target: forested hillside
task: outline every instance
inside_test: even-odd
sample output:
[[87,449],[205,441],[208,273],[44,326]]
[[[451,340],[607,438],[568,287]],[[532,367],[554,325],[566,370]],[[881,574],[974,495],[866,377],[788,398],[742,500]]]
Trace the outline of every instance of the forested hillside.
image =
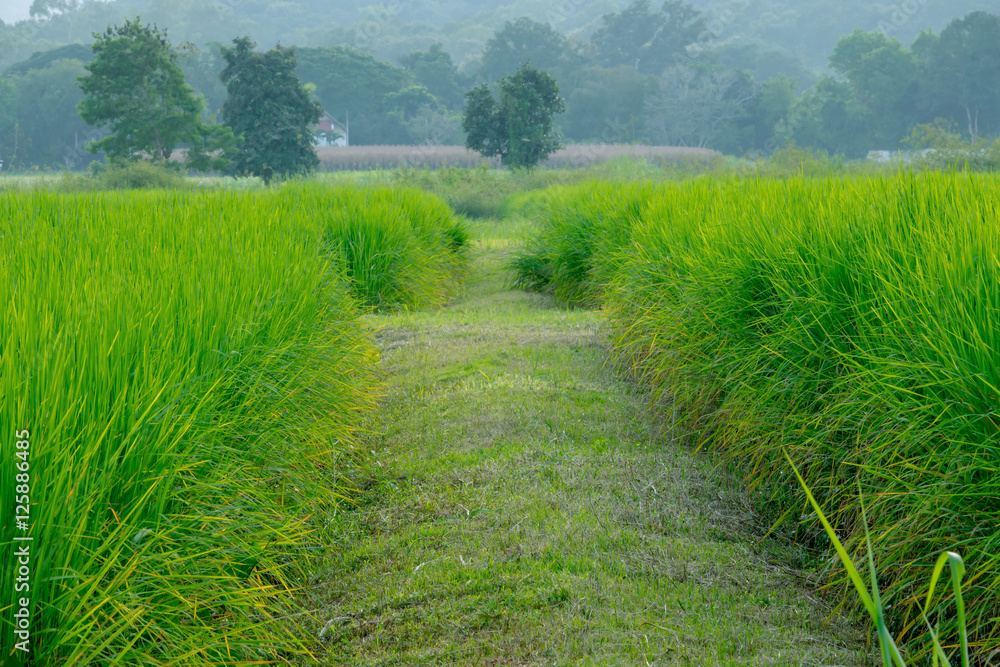
[[[547,24],[578,42],[584,42],[599,25],[602,15],[626,8],[628,0],[520,0],[502,5],[481,0],[418,0],[414,2],[351,0],[330,3],[325,0],[286,0],[278,4],[267,0],[118,0],[111,2],[72,0],[36,0],[38,21],[0,27],[0,69],[26,58],[32,53],[72,42],[90,42],[90,33],[137,14],[169,30],[175,43],[190,41],[202,47],[213,41],[227,43],[236,35],[248,35],[260,44],[282,43],[303,46],[353,45],[384,60],[395,61],[396,57],[440,42],[463,69],[473,68],[487,38],[505,22],[523,16]],[[806,67],[822,69],[838,38],[856,29],[884,31],[907,44],[924,29],[940,30],[952,19],[977,10],[996,11],[995,0],[916,0],[898,3],[855,0],[693,0],[690,4],[702,11],[718,40],[727,43],[754,43],[799,59]]]
[[279,5],[265,0],[126,0],[118,2],[34,0],[34,19],[0,27],[0,153],[9,166],[83,167],[92,159],[81,150],[97,133],[79,119],[77,77],[84,75],[93,34],[132,16],[166,29],[188,83],[205,98],[205,120],[213,121],[225,98],[220,47],[245,34],[263,46],[296,45],[299,75],[330,114],[351,122],[351,144],[462,144],[461,118],[464,92],[481,81],[494,82],[528,61],[556,77],[567,110],[556,122],[566,142],[628,142],[713,148],[732,155],[765,155],[790,142],[855,159],[874,149],[897,149],[921,138],[974,141],[1000,133],[1000,18],[973,10],[991,9],[987,0],[915,0],[901,5],[819,1],[799,4],[781,0],[603,1],[566,0],[550,3],[523,0],[499,7],[473,0],[450,0],[372,5],[352,0],[332,6],[320,0],[290,0]]

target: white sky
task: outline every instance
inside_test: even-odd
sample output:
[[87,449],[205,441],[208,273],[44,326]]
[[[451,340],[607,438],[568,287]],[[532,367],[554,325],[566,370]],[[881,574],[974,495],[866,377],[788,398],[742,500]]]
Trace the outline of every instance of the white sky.
[[5,23],[10,24],[20,20],[29,18],[29,9],[33,0],[0,0],[0,17]]

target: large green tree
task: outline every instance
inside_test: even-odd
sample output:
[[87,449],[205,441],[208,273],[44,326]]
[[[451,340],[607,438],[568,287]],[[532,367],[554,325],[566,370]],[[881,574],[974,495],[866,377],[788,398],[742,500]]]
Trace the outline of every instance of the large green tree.
[[499,99],[495,99],[488,85],[484,83],[466,93],[466,107],[462,128],[467,132],[466,147],[487,157],[499,156],[504,166],[532,168],[562,146],[553,128],[553,115],[565,111],[565,102],[559,95],[558,85],[552,77],[528,63],[512,75],[504,77],[498,83]]
[[555,73],[557,76],[566,74],[580,61],[574,54],[567,38],[554,30],[547,24],[538,23],[526,17],[521,17],[512,22],[508,22],[487,41],[482,58],[481,77],[494,82],[504,76],[510,75],[529,62],[543,70]]
[[658,11],[651,11],[649,0],[636,0],[630,6],[617,13],[603,15],[601,25],[592,35],[591,42],[596,50],[595,58],[598,64],[607,67],[623,65],[636,68],[641,74],[660,75],[669,66],[686,62],[688,47],[706,40],[709,36],[705,20],[697,9],[679,0],[667,0]]
[[413,75],[416,82],[424,86],[442,103],[451,109],[461,109],[464,97],[463,92],[468,86],[466,79],[456,68],[451,57],[443,48],[441,43],[433,44],[426,52],[415,51],[399,58],[400,64]]
[[298,63],[296,71],[301,80],[316,85],[316,95],[327,111],[342,122],[349,119],[350,141],[351,145],[408,143],[409,132],[396,116],[390,115],[392,98],[386,97],[412,85],[412,76],[404,69],[376,59],[351,47],[329,47],[296,49]]
[[851,86],[859,103],[868,110],[868,140],[871,148],[896,148],[917,120],[918,87],[917,66],[913,55],[897,41],[889,39],[883,33],[858,30],[839,41],[830,60],[831,67],[846,79]]
[[294,48],[277,47],[266,52],[257,52],[255,43],[247,37],[234,39],[232,47],[224,47],[221,54],[227,65],[220,75],[228,94],[222,108],[223,120],[241,140],[230,167],[230,174],[256,174],[268,184],[273,177],[308,173],[320,163],[314,148],[313,126],[321,119],[322,107],[312,100],[295,73],[296,61]]
[[107,128],[111,134],[87,147],[93,152],[105,151],[110,158],[131,161],[146,157],[156,162],[168,162],[176,149],[185,144],[188,149],[186,163],[189,168],[200,170],[224,168],[226,159],[211,156],[231,144],[233,134],[223,127],[204,124],[200,118],[205,103],[185,81],[175,53],[168,42],[166,32],[141,23],[139,17],[120,26],[109,27],[104,33],[94,33],[94,61],[84,67],[90,73],[78,80],[84,96],[78,107],[81,116],[88,124]]
[[974,12],[963,18],[955,20],[944,29],[938,37],[925,32],[914,44],[913,48],[921,67],[922,98],[927,104],[929,115],[947,118],[964,128],[974,143],[981,134],[1000,134],[1000,16],[983,12]]

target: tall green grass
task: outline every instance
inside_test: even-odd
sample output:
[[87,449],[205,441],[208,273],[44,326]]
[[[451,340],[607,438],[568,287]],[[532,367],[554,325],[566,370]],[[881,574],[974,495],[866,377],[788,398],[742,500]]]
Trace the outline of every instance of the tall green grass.
[[[351,490],[354,473],[365,463],[359,445],[364,418],[380,397],[376,351],[361,320],[358,294],[381,293],[330,248],[331,229],[343,227],[343,210],[368,211],[355,225],[403,227],[424,241],[434,236],[421,216],[431,210],[447,238],[458,229],[437,200],[410,193],[289,187],[276,193],[176,192],[58,195],[46,192],[0,193],[0,478],[4,555],[0,563],[0,639],[6,651],[14,647],[13,624],[19,597],[30,597],[31,641],[27,659],[38,665],[158,664],[257,664],[309,655],[316,625],[294,591],[306,584],[316,533]],[[30,430],[30,533],[15,526],[15,431]],[[380,252],[394,254],[397,242],[439,258],[418,267],[453,277],[461,259],[441,256],[440,243],[428,249],[404,235],[386,235]],[[14,536],[31,536],[30,592],[15,592]],[[425,280],[426,294],[406,293],[406,305],[438,304],[443,287]]]
[[[697,445],[714,448],[742,466],[752,486],[764,492],[777,516],[790,519],[804,512],[813,526],[820,526],[782,453],[787,450],[854,559],[864,561],[868,549],[857,492],[860,487],[867,511],[886,622],[913,657],[930,646],[928,628],[921,615],[938,554],[960,551],[970,572],[964,587],[970,643],[982,657],[1000,646],[1000,406],[1000,181],[990,176],[900,173],[896,177],[763,180],[702,179],[683,184],[586,185],[555,194],[538,237],[513,264],[521,285],[551,290],[565,302],[606,308],[616,357],[651,388],[659,413],[682,424]],[[953,597],[944,594],[926,609],[946,648],[954,652],[959,632]],[[824,566],[834,586],[847,584],[847,576],[833,553]]]
[[464,220],[456,217],[445,201],[412,188],[338,188],[332,190],[313,185],[286,188],[283,194],[299,206],[305,206],[314,211],[323,223],[325,248],[341,258],[348,279],[356,294],[365,305],[378,309],[431,307],[443,305],[461,283],[466,265],[465,250],[471,235]]

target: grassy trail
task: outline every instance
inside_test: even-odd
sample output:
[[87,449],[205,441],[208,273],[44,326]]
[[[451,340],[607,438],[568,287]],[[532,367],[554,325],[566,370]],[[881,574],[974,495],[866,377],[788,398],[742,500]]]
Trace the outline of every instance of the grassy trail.
[[754,522],[737,489],[714,473],[708,463],[648,424],[643,397],[606,367],[598,313],[556,309],[547,298],[505,290],[501,266],[506,244],[496,240],[479,245],[465,295],[444,311],[379,317],[381,349],[391,388],[372,446],[387,479],[364,493],[361,506],[344,515],[343,544],[315,590],[326,623],[321,633],[328,665],[851,665],[868,663],[858,632],[842,622],[825,623],[829,611],[813,598],[796,572],[765,559],[744,527]]

